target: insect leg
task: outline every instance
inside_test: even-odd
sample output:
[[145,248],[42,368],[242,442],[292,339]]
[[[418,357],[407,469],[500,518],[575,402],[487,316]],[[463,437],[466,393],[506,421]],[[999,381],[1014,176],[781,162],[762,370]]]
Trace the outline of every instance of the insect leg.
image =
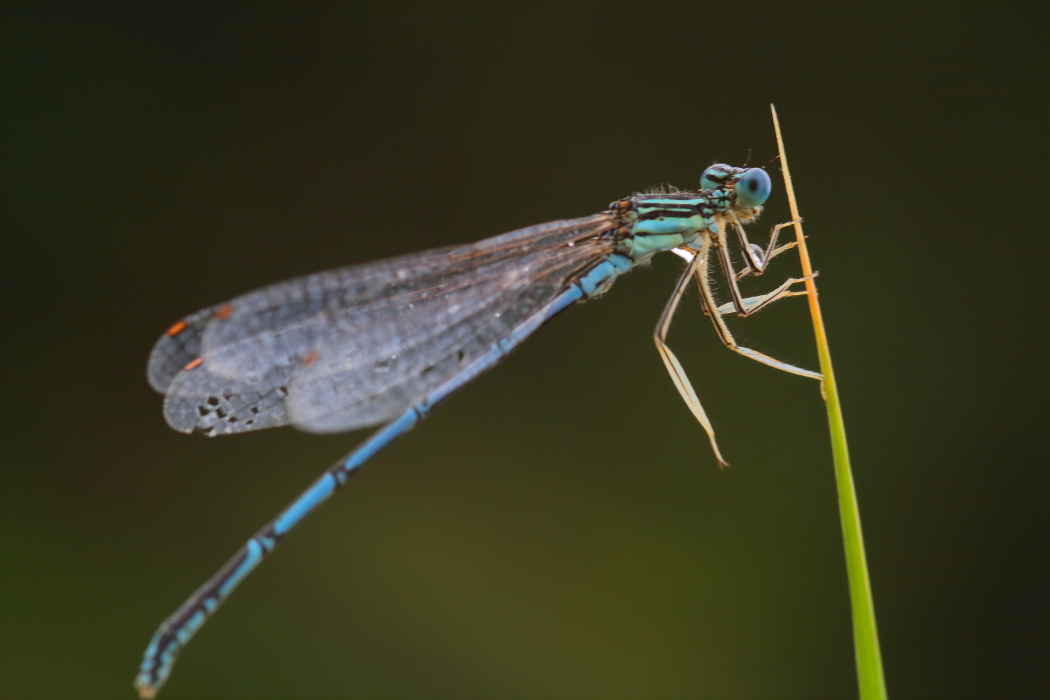
[[[808,292],[802,291],[793,291],[786,289],[796,280],[790,280],[775,291],[766,294],[742,298],[741,302],[750,315],[755,309],[763,307],[781,298],[793,296],[804,296]],[[736,304],[732,301],[718,306],[717,310],[720,315],[732,314],[737,312]],[[678,248],[671,251],[688,262],[693,261],[694,253],[686,248]],[[743,273],[737,275],[738,279],[750,270],[745,269]]]
[[745,317],[757,311],[773,301],[792,294],[786,293],[791,285],[805,281],[802,279],[790,278],[774,291],[766,295],[749,298],[750,304],[746,304],[738,286],[732,263],[724,229],[715,234],[714,242],[719,252],[719,257],[723,271],[729,286],[733,305],[738,315]]
[[[747,311],[747,315],[781,298],[795,296],[804,296],[808,293],[804,291],[793,291],[788,289],[789,286],[800,280],[790,279],[777,289],[767,294],[751,297],[747,297],[740,300]],[[738,312],[735,302],[729,302],[719,306],[717,310],[720,315],[724,315]]]
[[705,234],[700,252],[694,255],[674,290],[664,309],[654,332],[654,341],[667,370],[682,398],[708,435],[712,449],[721,467],[729,466],[722,456],[717,444],[714,430],[682,366],[667,344],[666,339],[672,319],[682,296],[692,276],[705,264],[710,244],[709,238]]
[[[738,345],[722,317],[723,312],[717,304],[710,289],[707,261],[705,257],[695,269],[695,273],[705,314],[711,318],[719,338],[728,348],[744,356],[780,370],[816,379],[822,379],[822,374],[807,370],[782,362],[757,351]],[[734,298],[733,306],[738,309],[745,308],[749,313],[783,296],[789,295],[786,291],[787,286],[799,280],[788,280],[782,287],[767,295],[745,299]],[[756,300],[750,309],[744,304]],[[728,277],[732,275],[730,266],[726,270]],[[738,290],[735,295],[740,296]]]
[[797,246],[797,242],[791,242],[780,247],[776,246],[780,230],[801,221],[800,220],[778,224],[771,229],[769,242],[764,252],[757,244],[750,243],[743,227],[739,222],[733,222],[739,238],[741,247],[749,266],[736,275],[737,281],[749,274],[760,275],[764,272],[770,260],[780,254]]

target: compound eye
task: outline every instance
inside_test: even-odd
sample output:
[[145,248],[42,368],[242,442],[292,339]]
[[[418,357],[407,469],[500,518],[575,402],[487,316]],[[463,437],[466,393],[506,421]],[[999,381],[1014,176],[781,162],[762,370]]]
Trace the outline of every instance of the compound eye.
[[730,166],[723,164],[718,164],[708,167],[702,174],[700,180],[701,189],[706,189],[715,190],[724,187],[731,178],[734,169]]
[[737,201],[747,207],[758,207],[766,201],[771,191],[771,181],[767,173],[762,168],[751,168],[738,178],[734,189]]

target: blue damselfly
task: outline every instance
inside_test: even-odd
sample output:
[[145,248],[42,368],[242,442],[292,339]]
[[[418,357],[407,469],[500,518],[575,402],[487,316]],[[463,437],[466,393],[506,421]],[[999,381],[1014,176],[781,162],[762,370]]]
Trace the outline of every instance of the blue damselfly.
[[[166,421],[177,430],[215,436],[289,424],[314,432],[338,432],[384,423],[384,427],[328,470],[247,544],[160,626],[147,650],[135,683],[142,697],[151,698],[166,680],[180,650],[234,589],[304,517],[332,495],[368,459],[423,418],[439,402],[502,359],[538,327],[569,306],[605,293],[618,276],[661,251],[675,251],[688,263],[657,324],[653,338],[675,386],[708,435],[716,460],[725,466],[712,426],[685,372],[665,341],[676,307],[690,280],[697,279],[702,304],[723,343],[738,353],[781,370],[819,379],[818,373],[798,368],[737,344],[721,316],[730,312],[746,317],[780,298],[802,293],[791,289],[800,279],[791,278],[766,295],[744,298],[736,282],[745,275],[761,275],[772,258],[796,245],[776,246],[781,224],[773,228],[766,248],[750,243],[743,227],[757,217],[772,188],[768,174],[760,168],[737,168],[718,163],[704,171],[698,192],[663,188],[613,202],[606,211],[590,216],[533,226],[468,245],[433,250],[312,275],[267,287],[188,316],[171,327],[154,346],[148,365],[149,383],[163,395]],[[716,255],[732,299],[718,306],[711,291],[709,254]],[[734,271],[727,230],[734,229],[746,266]]]

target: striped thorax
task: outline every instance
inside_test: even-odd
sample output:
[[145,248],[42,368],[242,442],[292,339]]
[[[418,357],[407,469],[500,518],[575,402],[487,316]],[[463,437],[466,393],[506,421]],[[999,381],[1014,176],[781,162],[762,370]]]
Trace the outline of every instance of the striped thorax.
[[656,253],[681,247],[697,249],[700,237],[707,234],[715,234],[724,229],[727,222],[747,223],[757,217],[771,189],[770,179],[763,169],[755,168],[738,168],[718,163],[705,170],[700,181],[702,189],[698,191],[661,191],[638,194],[611,204],[610,209],[619,215],[624,224],[624,233],[618,243],[617,252],[628,256],[637,263]]

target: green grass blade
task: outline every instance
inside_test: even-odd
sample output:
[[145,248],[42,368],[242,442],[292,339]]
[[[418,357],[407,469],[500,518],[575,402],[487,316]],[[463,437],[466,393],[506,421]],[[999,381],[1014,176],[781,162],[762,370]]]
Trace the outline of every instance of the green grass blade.
[[[802,266],[802,272],[807,278],[806,284],[808,300],[814,327],[821,371],[824,377],[822,388],[827,410],[845,549],[853,622],[855,651],[861,700],[884,700],[887,696],[872,595],[864,547],[858,505],[851,470],[843,417],[833,370],[830,351],[820,309],[816,285],[801,222],[794,224]],[[786,190],[793,219],[800,220],[780,127],[775,107],[770,105],[778,143]]]

